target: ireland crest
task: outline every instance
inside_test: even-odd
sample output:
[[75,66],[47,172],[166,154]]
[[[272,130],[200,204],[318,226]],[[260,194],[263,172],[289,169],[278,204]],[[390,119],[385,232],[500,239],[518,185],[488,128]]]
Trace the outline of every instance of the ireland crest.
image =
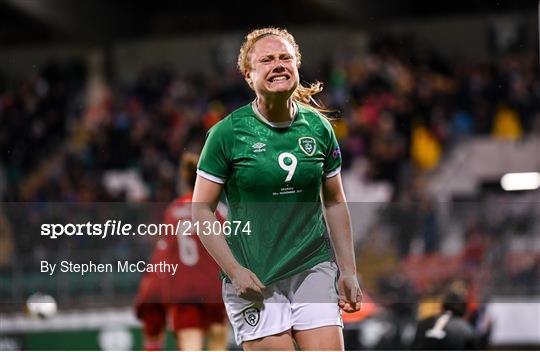
[[249,307],[243,311],[244,320],[251,326],[256,326],[259,321],[260,315],[260,310],[254,307]]
[[310,137],[302,137],[297,140],[301,149],[305,154],[309,156],[313,156],[316,150],[316,143],[314,138]]

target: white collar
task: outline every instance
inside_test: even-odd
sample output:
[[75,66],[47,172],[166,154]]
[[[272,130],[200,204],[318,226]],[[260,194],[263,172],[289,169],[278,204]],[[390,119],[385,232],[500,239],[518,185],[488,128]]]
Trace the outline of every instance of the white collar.
[[264,116],[259,110],[256,103],[257,99],[255,99],[251,104],[253,110],[258,118],[263,122],[272,127],[277,128],[286,128],[292,125],[298,113],[298,109],[297,105],[293,100],[293,116],[291,121],[277,122],[272,122],[270,121],[266,118]]

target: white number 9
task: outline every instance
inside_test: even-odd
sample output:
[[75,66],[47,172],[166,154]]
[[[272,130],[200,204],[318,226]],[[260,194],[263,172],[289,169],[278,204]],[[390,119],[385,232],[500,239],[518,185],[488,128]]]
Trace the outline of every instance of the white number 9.
[[[297,159],[293,154],[286,152],[279,154],[278,161],[279,165],[283,170],[288,171],[288,174],[285,180],[285,182],[289,182],[292,178],[296,168],[297,164]],[[289,158],[291,161],[290,165],[285,164],[285,158]]]

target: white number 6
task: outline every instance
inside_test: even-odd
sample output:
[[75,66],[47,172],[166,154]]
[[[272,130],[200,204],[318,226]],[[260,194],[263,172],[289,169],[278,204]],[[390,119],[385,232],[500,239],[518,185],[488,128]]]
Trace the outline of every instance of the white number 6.
[[182,235],[177,236],[178,241],[179,253],[179,257],[182,263],[187,266],[192,266],[196,265],[199,260],[199,255],[197,243],[195,239],[190,236],[195,236],[197,235],[186,235],[186,236]]
[[[285,180],[285,182],[289,182],[292,178],[296,168],[297,164],[297,159],[293,154],[286,152],[279,154],[278,161],[279,165],[283,170],[288,171],[288,174]],[[289,158],[291,161],[290,165],[285,164],[285,158]]]

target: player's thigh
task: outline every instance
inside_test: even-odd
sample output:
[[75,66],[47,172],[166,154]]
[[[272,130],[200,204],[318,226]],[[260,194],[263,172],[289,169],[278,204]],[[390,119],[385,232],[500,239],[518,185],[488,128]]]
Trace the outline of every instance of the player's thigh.
[[217,323],[211,324],[208,328],[206,332],[207,342],[207,350],[226,350],[228,341],[228,326],[223,322],[221,323]]
[[228,336],[228,327],[226,323],[226,313],[224,303],[206,303],[202,305],[202,309],[205,320],[204,325],[206,331],[207,345],[207,350],[224,350],[227,348]]
[[179,350],[186,350],[190,351],[197,350],[203,350],[204,346],[204,331],[199,328],[184,328],[182,329],[176,330],[177,344]]
[[344,350],[344,346],[342,330],[341,326],[322,326],[314,329],[293,331],[293,336],[301,351],[302,350]]
[[242,347],[245,351],[260,350],[289,350],[287,351],[295,350],[294,344],[290,330],[284,332],[273,335],[263,337],[255,340],[245,341],[242,343]]

